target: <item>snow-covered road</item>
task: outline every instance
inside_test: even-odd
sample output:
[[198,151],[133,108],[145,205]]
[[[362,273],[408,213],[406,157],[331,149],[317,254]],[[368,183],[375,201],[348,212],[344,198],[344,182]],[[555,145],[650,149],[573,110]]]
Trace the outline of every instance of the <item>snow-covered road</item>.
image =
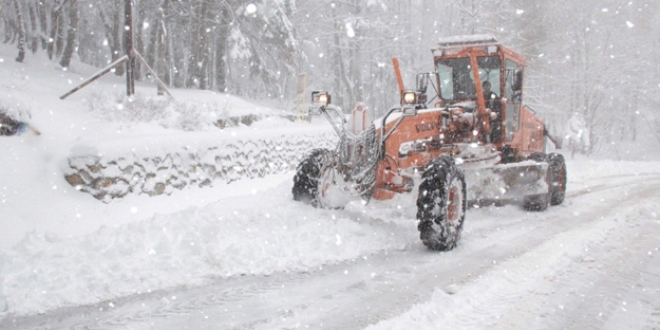
[[[131,227],[120,227],[116,232],[93,234],[87,241],[64,241],[80,261],[89,259],[104,263],[114,248],[123,254],[123,263],[107,265],[138,292],[128,294],[115,287],[109,287],[110,298],[89,287],[99,284],[92,281],[80,283],[80,292],[97,295],[99,303],[76,304],[25,316],[15,314],[0,317],[0,329],[433,329],[433,328],[483,329],[660,329],[660,170],[657,163],[613,170],[620,165],[600,168],[593,162],[569,163],[569,192],[563,205],[549,208],[545,213],[527,213],[520,206],[484,207],[468,211],[463,237],[455,251],[437,253],[425,249],[418,239],[411,196],[401,196],[390,202],[374,202],[367,205],[353,204],[345,210],[317,210],[289,200],[290,176],[275,188],[254,194],[251,204],[243,202],[246,198],[229,198],[195,210],[160,216]],[[78,251],[96,240],[114,236],[114,246],[92,258]],[[49,265],[32,249],[33,268],[42,272],[71,264]],[[184,232],[166,243],[153,229]],[[84,276],[71,275],[72,281],[93,278],[94,265],[85,265]],[[154,262],[125,247],[146,250],[145,256],[168,255]],[[198,245],[186,252],[175,251],[192,242]],[[226,245],[204,240],[226,237]],[[54,295],[60,306],[67,306],[67,300]],[[110,286],[119,282],[96,276]],[[148,236],[153,242],[135,243]],[[49,306],[36,300],[24,303]],[[144,272],[136,283],[135,272]],[[226,219],[219,224],[214,221],[218,216]],[[172,227],[174,223],[185,223],[186,226]],[[121,246],[118,236],[128,242]]]

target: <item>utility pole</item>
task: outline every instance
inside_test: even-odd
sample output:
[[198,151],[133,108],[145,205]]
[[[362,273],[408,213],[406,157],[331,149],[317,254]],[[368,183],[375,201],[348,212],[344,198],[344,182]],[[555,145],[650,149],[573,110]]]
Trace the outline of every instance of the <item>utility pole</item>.
[[135,55],[133,41],[133,0],[125,0],[125,14],[124,41],[126,52],[128,59],[126,62],[127,93],[128,97],[134,95],[135,91],[135,71]]

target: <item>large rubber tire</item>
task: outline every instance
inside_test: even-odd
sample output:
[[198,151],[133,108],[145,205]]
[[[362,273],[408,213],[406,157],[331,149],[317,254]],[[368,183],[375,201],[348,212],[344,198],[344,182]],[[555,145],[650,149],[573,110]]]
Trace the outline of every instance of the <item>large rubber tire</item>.
[[565,160],[562,154],[552,153],[548,155],[549,170],[548,168],[549,176],[548,181],[550,197],[550,205],[558,205],[564,202],[567,182],[567,173]]
[[[542,194],[525,196],[523,200],[523,206],[525,210],[530,211],[545,211],[549,204],[550,194],[548,189],[548,193]],[[544,153],[536,152],[538,153],[533,153],[527,157],[527,160],[531,160],[535,161],[539,163],[547,162],[548,156]],[[546,176],[546,180],[549,188],[549,174],[547,171]]]
[[328,161],[331,151],[326,149],[314,149],[308,154],[298,166],[296,175],[294,177],[294,182],[292,190],[293,199],[311,205],[315,207],[319,207],[318,190],[320,176],[324,167],[330,165],[323,163]]
[[453,159],[448,156],[442,156],[429,164],[425,169],[419,189],[419,195],[416,203],[418,208],[417,217],[419,221],[418,228],[420,232],[420,238],[425,246],[433,250],[451,250],[456,246],[461,234],[467,207],[466,185],[463,171],[457,167]]
[[545,193],[547,194],[542,194],[525,196],[523,202],[523,206],[525,210],[530,211],[544,211],[547,209],[549,202],[549,194]]

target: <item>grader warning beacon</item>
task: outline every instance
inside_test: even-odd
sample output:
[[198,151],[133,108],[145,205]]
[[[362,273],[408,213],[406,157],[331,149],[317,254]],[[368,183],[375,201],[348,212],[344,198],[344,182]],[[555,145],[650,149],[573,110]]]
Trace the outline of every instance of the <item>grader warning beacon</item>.
[[[417,210],[418,229],[422,243],[432,250],[449,250],[455,247],[460,237],[468,203],[501,203],[505,201],[520,201],[526,210],[540,211],[563,202],[566,188],[566,165],[562,155],[555,153],[545,154],[547,138],[551,139],[542,120],[528,107],[523,105],[523,76],[526,61],[524,57],[499,43],[492,36],[477,35],[443,39],[432,52],[435,66],[434,72],[416,74],[416,90],[404,90],[397,60],[393,60],[401,97],[400,104],[393,107],[381,118],[373,120],[364,104],[358,104],[347,120],[339,107],[332,105],[330,94],[320,91],[312,92],[312,111],[321,113],[328,119],[339,136],[339,142],[335,150],[313,149],[298,166],[292,190],[293,198],[319,208],[341,208],[356,198],[382,200],[391,199],[396,193],[408,193],[418,187]],[[331,117],[331,112],[339,116],[340,124]]]

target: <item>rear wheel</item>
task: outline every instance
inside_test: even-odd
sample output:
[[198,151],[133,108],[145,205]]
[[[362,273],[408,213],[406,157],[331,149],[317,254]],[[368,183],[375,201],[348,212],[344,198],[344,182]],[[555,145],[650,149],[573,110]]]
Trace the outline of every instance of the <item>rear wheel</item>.
[[550,205],[559,205],[564,201],[567,181],[567,174],[565,160],[562,154],[552,153],[548,155],[549,170],[548,168],[549,176],[548,181],[550,197]]
[[[525,210],[532,211],[543,211],[547,209],[549,202],[550,196],[549,192],[543,194],[531,195],[525,196],[523,200],[523,206]],[[527,157],[528,160],[532,160],[538,162],[538,163],[547,162],[548,156],[544,153],[537,152],[539,153],[533,153]],[[546,181],[550,187],[550,185],[548,180],[549,176],[549,169],[546,173]]]
[[524,197],[523,205],[525,210],[532,211],[543,211],[547,209],[549,202],[549,194],[540,194],[536,195],[532,195]]
[[467,201],[466,194],[466,185],[463,171],[458,168],[450,156],[442,156],[428,165],[422,177],[422,182],[419,187],[419,193],[417,201],[418,212],[416,217],[419,221],[418,228],[420,232],[420,238],[425,246],[433,250],[451,250],[456,246],[460,236],[466,212]]
[[298,166],[296,175],[294,177],[294,184],[292,190],[293,199],[305,203],[309,204],[315,207],[319,207],[319,196],[318,191],[319,185],[319,181],[324,169],[328,166],[331,151],[326,149],[313,149]]

